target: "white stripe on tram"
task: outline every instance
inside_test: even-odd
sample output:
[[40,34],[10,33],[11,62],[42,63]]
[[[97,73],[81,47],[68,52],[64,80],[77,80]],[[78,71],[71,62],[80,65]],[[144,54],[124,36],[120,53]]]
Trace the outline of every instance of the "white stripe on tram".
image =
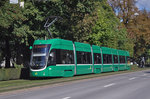
[[46,56],[46,53],[42,53],[44,54],[33,54],[33,56]]
[[56,64],[56,66],[75,66],[75,64]]
[[103,65],[101,64],[93,64],[96,65]]
[[105,65],[114,65],[112,64],[102,64]]
[[92,64],[76,64],[79,65],[83,66],[86,65],[94,65]]
[[[75,64],[56,64],[56,66],[75,66]],[[87,65],[91,66],[92,65],[93,67],[93,64],[77,64],[77,66],[83,66]]]

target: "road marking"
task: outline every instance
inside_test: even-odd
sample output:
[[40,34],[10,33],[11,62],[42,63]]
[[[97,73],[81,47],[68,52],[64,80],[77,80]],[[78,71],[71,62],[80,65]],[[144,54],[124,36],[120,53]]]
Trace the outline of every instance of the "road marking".
[[68,99],[72,97],[64,97],[66,98],[61,98],[64,99]]
[[138,77],[133,77],[128,80],[132,80]]
[[144,75],[140,75],[142,76],[146,76],[148,74],[142,74]]
[[115,85],[115,83],[112,83],[104,86],[105,88],[108,87]]

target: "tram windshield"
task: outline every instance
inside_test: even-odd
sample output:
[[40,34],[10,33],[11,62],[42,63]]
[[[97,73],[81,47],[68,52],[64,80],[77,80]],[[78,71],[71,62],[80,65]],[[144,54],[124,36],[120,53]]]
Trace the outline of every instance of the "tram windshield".
[[41,44],[43,45],[34,45],[33,48],[32,53],[31,60],[30,64],[32,69],[40,69],[45,67],[46,65],[46,63],[49,51],[50,47],[50,45],[43,44],[45,45]]

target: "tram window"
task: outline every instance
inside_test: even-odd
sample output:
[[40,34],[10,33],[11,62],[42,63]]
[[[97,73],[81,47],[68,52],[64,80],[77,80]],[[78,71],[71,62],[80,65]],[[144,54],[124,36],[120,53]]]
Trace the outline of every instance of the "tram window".
[[103,64],[107,64],[107,55],[105,54],[103,54]]
[[108,63],[111,64],[112,62],[112,55],[108,55]]
[[77,64],[92,64],[92,59],[91,52],[87,52],[77,51]]
[[94,53],[94,64],[101,64],[101,54],[99,53]]
[[123,58],[123,63],[125,63],[125,56],[121,57]]
[[112,55],[108,54],[103,54],[103,63],[106,64],[111,64],[112,62]]
[[66,50],[60,49],[56,49],[56,63],[59,64],[74,64],[74,55],[73,50]]
[[86,63],[88,64],[92,64],[92,54],[90,52],[86,52],[87,62]]
[[81,64],[83,60],[82,61],[83,57],[82,59],[83,56],[81,51],[80,53],[78,50],[77,55],[77,63],[80,64]]
[[56,65],[56,50],[54,49],[50,52],[47,65],[49,66],[52,65]]
[[125,63],[125,56],[123,56],[123,63]]
[[127,56],[127,63],[130,64],[130,58],[131,57]]
[[119,56],[120,62],[121,63],[125,63],[125,56]]
[[48,66],[58,64],[74,64],[74,55],[73,50],[69,50],[57,49],[53,49],[50,53],[48,61]]
[[117,55],[113,55],[114,63],[118,63],[118,56]]

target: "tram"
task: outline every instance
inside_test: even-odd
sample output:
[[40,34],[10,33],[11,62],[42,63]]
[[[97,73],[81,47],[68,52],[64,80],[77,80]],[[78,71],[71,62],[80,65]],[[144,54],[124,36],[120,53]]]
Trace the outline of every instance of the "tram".
[[99,73],[108,72],[115,71],[113,72],[124,70],[128,70],[130,69],[130,65],[128,64],[129,52],[127,51],[114,49],[106,47],[104,47],[93,45],[77,42],[73,42],[68,40],[60,39],[51,39],[47,40],[35,40],[32,47],[30,48],[32,49],[30,65],[30,77],[71,77],[75,75],[87,74],[94,73]]

